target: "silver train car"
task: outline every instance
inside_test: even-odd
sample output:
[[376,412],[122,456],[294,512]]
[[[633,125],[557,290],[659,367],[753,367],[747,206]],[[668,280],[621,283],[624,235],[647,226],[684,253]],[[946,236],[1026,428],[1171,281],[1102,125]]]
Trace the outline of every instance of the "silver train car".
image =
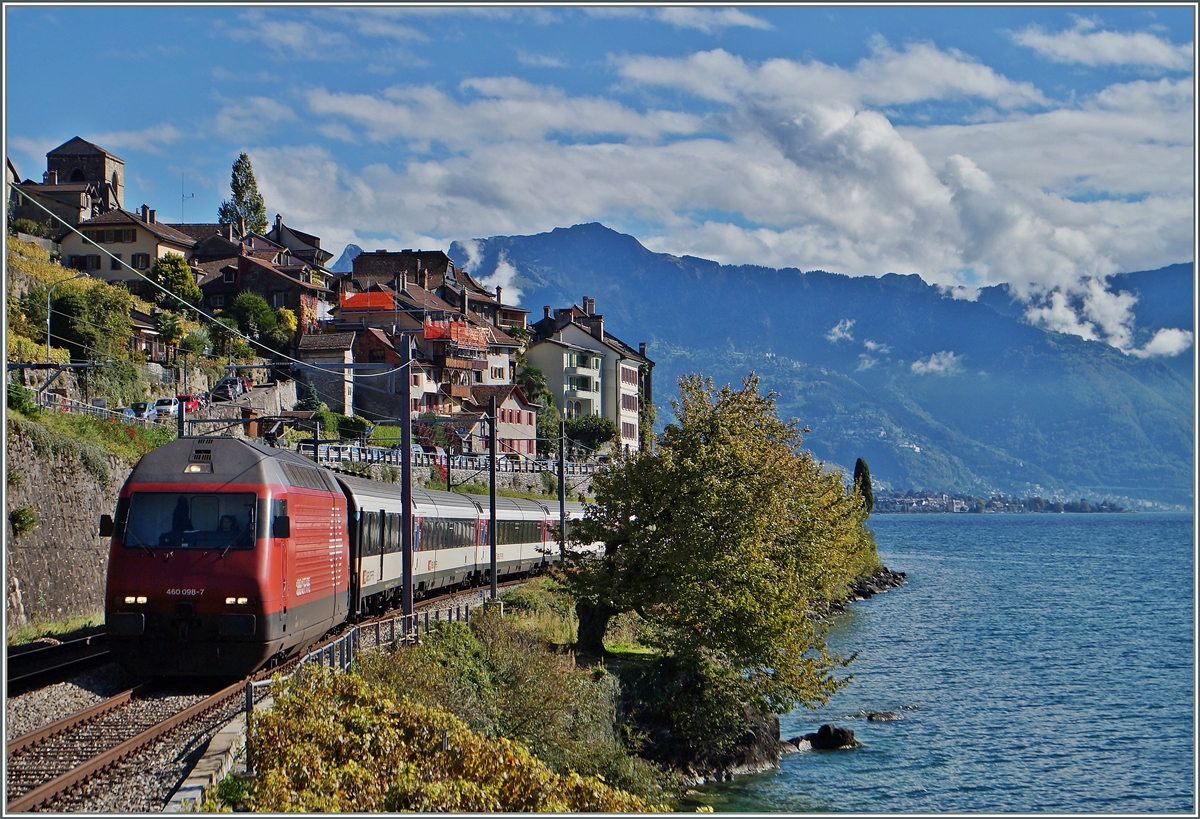
[[[413,596],[419,598],[438,590],[470,587],[490,583],[489,500],[485,497],[413,488]],[[403,556],[401,547],[402,509],[399,486],[338,474],[336,478],[348,501],[347,516],[353,562],[351,573],[354,610],[361,613],[379,611],[398,605],[402,591]],[[557,532],[559,513],[557,503],[500,497],[497,501],[496,573],[498,581],[517,575],[538,574],[560,559]],[[566,506],[568,536],[583,515],[583,504],[569,501]],[[583,551],[598,551],[596,543]]]

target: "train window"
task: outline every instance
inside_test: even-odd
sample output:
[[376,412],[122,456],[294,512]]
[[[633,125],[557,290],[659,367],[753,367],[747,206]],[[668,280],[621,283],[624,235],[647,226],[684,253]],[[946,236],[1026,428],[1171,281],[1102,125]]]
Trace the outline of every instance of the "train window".
[[166,493],[134,492],[130,498],[123,536],[123,544],[129,548],[249,549],[254,547],[256,499],[252,493]]

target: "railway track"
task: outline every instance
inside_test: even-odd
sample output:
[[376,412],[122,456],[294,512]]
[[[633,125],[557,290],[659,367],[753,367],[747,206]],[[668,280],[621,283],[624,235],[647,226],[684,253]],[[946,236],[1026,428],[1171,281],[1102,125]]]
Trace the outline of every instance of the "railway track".
[[[14,813],[55,807],[94,776],[130,758],[160,740],[221,709],[230,709],[235,701],[239,707],[244,700],[245,684],[244,679],[211,695],[196,692],[182,693],[152,682],[131,688],[84,710],[8,742],[6,749],[6,811]],[[480,589],[473,589],[423,601],[414,607],[418,611],[435,608],[456,610],[477,599]],[[258,672],[259,679],[281,672],[286,674],[297,658],[276,667]],[[500,589],[519,585],[523,580],[498,583]],[[313,646],[311,651],[334,639],[336,635]]]
[[10,696],[62,679],[71,674],[110,660],[106,635],[103,632],[58,644],[38,647],[22,651],[11,651],[6,659],[6,675],[7,691]]

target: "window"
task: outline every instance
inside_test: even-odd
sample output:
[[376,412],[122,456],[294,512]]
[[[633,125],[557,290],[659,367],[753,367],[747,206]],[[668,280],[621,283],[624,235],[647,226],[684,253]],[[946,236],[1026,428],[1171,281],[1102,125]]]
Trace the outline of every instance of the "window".
[[248,493],[155,493],[137,492],[132,495],[122,537],[125,548],[153,548],[216,549],[231,548],[252,549],[254,545],[256,497]]
[[385,361],[385,351],[381,349],[372,349],[368,351],[368,363],[377,363]]
[[587,392],[593,391],[592,380],[585,376],[566,376],[566,389]]
[[638,395],[622,394],[621,398],[622,408],[624,410],[634,412],[638,411]]
[[624,422],[622,424],[622,438],[634,440],[637,438],[637,425],[632,423]]
[[133,228],[122,229],[122,237],[121,241],[124,243],[132,243],[136,242],[136,237],[137,231]]
[[415,373],[412,376],[412,386],[417,387],[415,386],[420,386],[420,376]]
[[136,253],[131,255],[131,266],[137,270],[147,270],[150,266],[150,258],[148,253]]
[[110,244],[120,240],[117,238],[122,235],[124,231],[120,231],[113,229],[106,229],[104,232],[104,237],[103,242]]
[[282,308],[287,306],[287,293],[273,293],[271,305],[274,308]]
[[210,296],[210,303],[213,308],[220,308],[224,307],[225,301],[224,295],[218,295]]
[[491,378],[497,380],[504,380],[505,370],[503,367],[491,367],[490,370],[491,374]]
[[223,273],[223,282],[228,283],[234,283],[236,279],[236,270],[224,270]]
[[621,381],[626,384],[635,385],[638,383],[638,371],[634,369],[622,367],[621,372]]
[[114,253],[111,261],[110,268],[112,270],[118,270],[122,269],[123,265],[121,264],[122,254],[120,253]]
[[100,256],[97,254],[90,254],[86,256],[86,270],[95,270],[100,269],[101,265],[100,260]]

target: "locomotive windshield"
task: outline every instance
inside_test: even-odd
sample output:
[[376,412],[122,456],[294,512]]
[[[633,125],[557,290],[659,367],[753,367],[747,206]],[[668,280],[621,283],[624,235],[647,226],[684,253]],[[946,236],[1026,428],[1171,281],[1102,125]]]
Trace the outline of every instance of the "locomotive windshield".
[[160,493],[134,492],[131,497],[123,541],[124,546],[134,548],[247,549],[254,547],[254,517],[256,497],[253,493]]

